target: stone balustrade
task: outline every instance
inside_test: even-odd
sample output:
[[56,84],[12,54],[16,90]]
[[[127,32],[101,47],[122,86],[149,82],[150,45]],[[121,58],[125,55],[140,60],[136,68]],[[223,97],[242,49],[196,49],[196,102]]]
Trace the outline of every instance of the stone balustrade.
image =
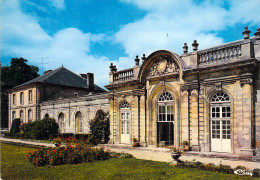
[[115,72],[113,75],[113,82],[120,82],[125,81],[132,80],[134,76],[133,69],[132,67],[131,69],[127,69],[122,71]]
[[229,45],[218,47],[213,48],[200,51],[198,51],[199,64],[206,64],[215,62],[220,61],[226,61],[238,58],[242,57],[241,56],[241,44],[232,44],[230,45]]

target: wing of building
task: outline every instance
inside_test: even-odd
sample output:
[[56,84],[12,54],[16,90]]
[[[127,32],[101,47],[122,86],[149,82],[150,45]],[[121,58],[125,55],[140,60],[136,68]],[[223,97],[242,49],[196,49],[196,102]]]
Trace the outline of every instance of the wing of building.
[[178,55],[173,52],[166,50],[159,50],[154,52],[147,57],[143,55],[141,64],[138,55],[135,60],[136,65],[132,68],[124,70],[118,71],[115,65],[111,64],[110,84],[105,87],[110,90],[110,102],[111,142],[117,144],[131,144],[134,137],[144,146],[162,146],[169,145],[180,146],[184,141],[188,141],[194,151],[225,153],[246,158],[254,158],[259,160],[260,124],[260,75],[259,71],[260,51],[260,29],[257,30],[254,37],[249,38],[250,31],[246,28],[244,32],[244,39],[201,50],[198,50],[198,42],[195,40],[192,45],[192,51],[188,53],[188,47],[186,42],[183,47],[183,55]]
[[[88,107],[88,115],[93,114],[89,111],[95,110],[95,105],[92,106],[86,105],[86,99],[92,99],[94,94],[106,93],[107,91],[100,87],[94,84],[94,76],[92,73],[82,74],[78,75],[74,73],[62,66],[59,68],[52,71],[51,70],[47,71],[41,76],[18,86],[9,91],[9,130],[11,127],[11,123],[14,118],[20,118],[23,123],[42,119],[45,116],[49,116],[54,118],[58,121],[58,117],[61,116],[61,112],[65,117],[68,125],[65,127],[65,122],[61,125],[61,121],[59,122],[60,128],[63,127],[62,132],[75,133],[75,130],[80,128],[79,127],[75,127],[75,123],[70,124],[70,114],[64,113],[69,109],[70,112],[74,114],[78,112],[77,116],[82,115],[80,119],[82,124],[88,124],[87,121],[83,122],[87,115],[86,110]],[[77,108],[80,103],[81,107],[82,108],[78,108],[78,111],[74,113],[75,102]],[[103,95],[101,99],[103,105],[107,103],[107,97],[105,97],[106,101],[102,101]],[[103,110],[108,111],[104,106]],[[80,127],[81,130],[85,128]],[[81,132],[87,132],[87,130],[83,131]],[[102,109],[99,104],[99,108]],[[80,111],[83,114],[79,114]],[[87,98],[90,96],[92,98]],[[93,102],[92,100],[88,102]],[[49,105],[51,102],[51,106]],[[91,119],[93,119],[92,115]],[[90,119],[90,117],[86,118]],[[75,114],[74,117],[75,120]]]

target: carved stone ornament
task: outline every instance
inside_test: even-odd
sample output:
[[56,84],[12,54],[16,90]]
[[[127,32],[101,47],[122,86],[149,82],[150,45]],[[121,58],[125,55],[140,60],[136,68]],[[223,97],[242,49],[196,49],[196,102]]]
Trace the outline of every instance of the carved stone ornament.
[[168,60],[164,59],[161,56],[152,66],[150,70],[148,71],[147,78],[163,76],[163,75],[167,75],[172,74],[179,73],[179,69],[177,64],[173,61]]

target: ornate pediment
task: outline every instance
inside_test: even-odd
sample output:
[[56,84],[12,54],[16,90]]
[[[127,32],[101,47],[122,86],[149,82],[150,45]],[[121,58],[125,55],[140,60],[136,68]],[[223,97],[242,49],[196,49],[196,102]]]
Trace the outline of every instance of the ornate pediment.
[[180,71],[178,65],[171,59],[166,59],[162,57],[159,57],[158,60],[156,60],[150,69],[147,74],[147,78],[157,77],[167,75],[180,73],[178,72]]

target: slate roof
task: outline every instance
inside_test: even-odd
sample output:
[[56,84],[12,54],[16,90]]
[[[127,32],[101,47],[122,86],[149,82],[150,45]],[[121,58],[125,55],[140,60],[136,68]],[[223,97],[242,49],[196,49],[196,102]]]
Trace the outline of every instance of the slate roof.
[[[41,76],[24,83],[20,85],[15,87],[16,88],[20,87],[34,83],[44,83],[60,85],[73,87],[82,88],[87,88],[87,80],[62,66],[61,67],[47,73]],[[95,84],[95,90],[104,92],[107,91],[100,87]]]

